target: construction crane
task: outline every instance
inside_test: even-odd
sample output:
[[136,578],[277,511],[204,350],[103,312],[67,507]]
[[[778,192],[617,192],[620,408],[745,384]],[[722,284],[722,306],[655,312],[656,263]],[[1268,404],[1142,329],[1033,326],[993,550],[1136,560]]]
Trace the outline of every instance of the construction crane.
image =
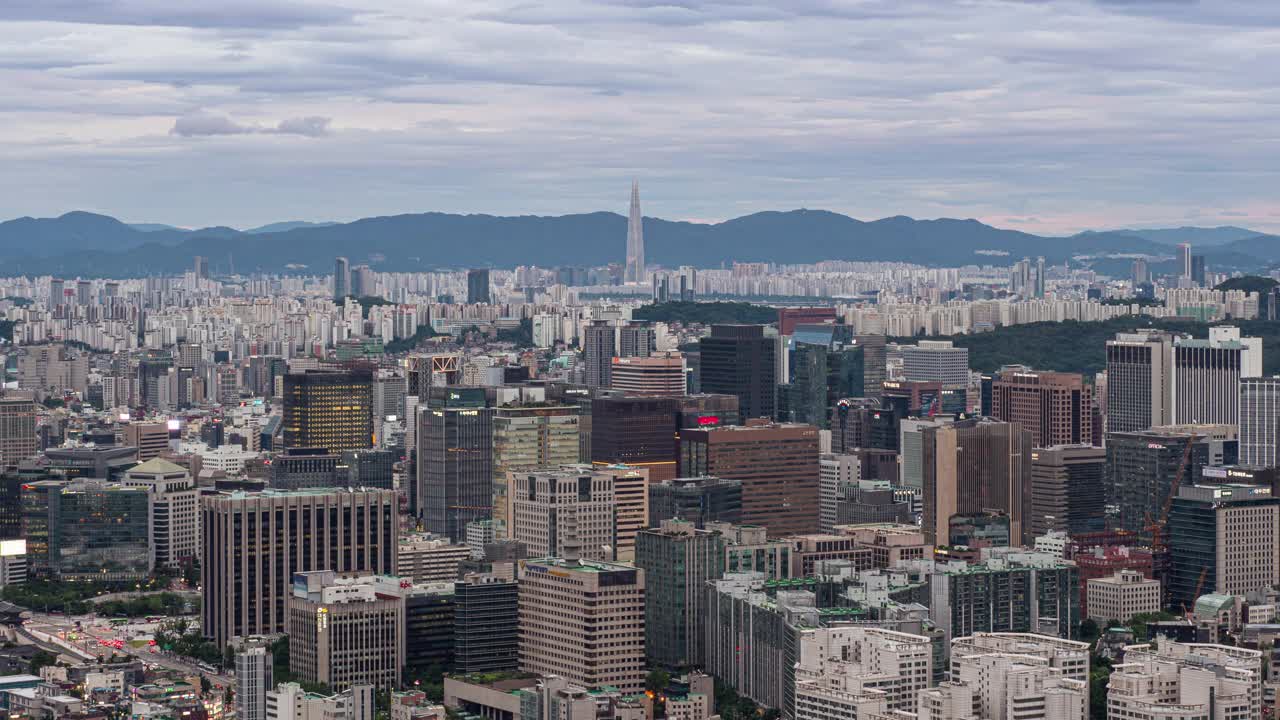
[[1151,535],[1153,552],[1162,552],[1165,548],[1165,532],[1173,500],[1177,495],[1185,472],[1190,463],[1192,449],[1195,443],[1199,440],[1201,436],[1192,434],[1185,445],[1181,461],[1170,486],[1169,492],[1164,500],[1159,518],[1153,522],[1148,513],[1147,519],[1148,523],[1145,529]]

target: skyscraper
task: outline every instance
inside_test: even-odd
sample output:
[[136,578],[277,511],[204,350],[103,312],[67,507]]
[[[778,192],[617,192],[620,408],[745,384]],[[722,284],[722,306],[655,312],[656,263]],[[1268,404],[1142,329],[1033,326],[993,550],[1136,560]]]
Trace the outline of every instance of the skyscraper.
[[209,275],[208,268],[208,259],[202,256],[195,256],[193,263],[193,273],[196,279],[208,279]]
[[1236,424],[1240,423],[1239,404],[1239,385],[1242,378],[1257,377],[1262,374],[1262,342],[1261,338],[1241,337],[1238,327],[1209,327],[1209,339],[1178,339],[1173,343],[1171,396],[1172,424]]
[[345,257],[336,257],[333,282],[334,298],[340,303],[346,297],[351,294],[350,279],[351,281],[349,260]]
[[1035,448],[1031,454],[1031,472],[1029,534],[1037,537],[1051,530],[1065,532],[1071,535],[1105,530],[1106,454],[1104,448],[1078,444]]
[[714,325],[710,335],[700,340],[701,392],[733,395],[738,397],[740,418],[774,418],[776,414],[776,373],[778,345],[775,337],[767,337],[765,325]]
[[922,435],[923,527],[927,540],[935,544],[945,544],[951,516],[993,510],[1009,515],[1013,543],[1022,543],[1031,503],[1031,433],[1018,424],[976,419],[926,428]]
[[467,303],[472,304],[489,304],[491,301],[489,269],[472,269],[467,272],[468,294]]
[[645,262],[643,228],[643,221],[640,206],[638,181],[634,181],[632,189],[629,213],[624,278],[624,283],[640,283],[645,281]]
[[12,391],[0,394],[0,469],[9,466],[15,466],[22,460],[35,456],[39,450],[36,431],[37,409],[33,394],[29,392]]
[[617,348],[617,329],[612,323],[598,319],[583,329],[582,343],[585,366],[584,383],[590,387],[606,387],[610,386],[612,358],[618,355]]
[[420,408],[416,433],[417,447],[418,501],[421,507],[415,508],[428,531],[448,537],[453,543],[465,540],[467,524],[475,520],[492,518],[493,495],[493,409],[484,407],[483,390],[476,400],[463,402],[464,398],[443,403],[433,401],[427,408]]
[[1107,383],[1106,394],[1106,432],[1138,432],[1154,426],[1165,425],[1171,422],[1172,412],[1170,392],[1173,336],[1166,332],[1151,331],[1138,333],[1122,333],[1106,343]]
[[1032,432],[1034,447],[1089,443],[1092,437],[1092,389],[1079,373],[1039,372],[1002,372],[992,384],[992,416],[1003,421],[1019,423]]
[[693,523],[682,519],[664,520],[658,528],[641,531],[636,538],[636,566],[643,569],[646,575],[645,647],[650,661],[664,667],[679,668],[702,664],[705,653],[705,634],[702,630],[706,617],[706,582],[723,577],[725,562],[725,542],[721,533],[697,529]]
[[1270,488],[1250,485],[1229,484],[1225,485],[1181,487],[1178,495],[1171,503],[1169,521],[1170,572],[1167,582],[1171,604],[1175,607],[1192,607],[1202,594],[1215,593],[1240,596],[1273,587],[1280,578],[1280,499],[1272,496]]
[[286,609],[293,573],[327,569],[344,574],[392,574],[396,571],[398,532],[395,491],[383,490],[325,490],[267,491],[255,493],[237,492],[202,497],[201,522],[204,572],[201,627],[205,635],[224,647],[234,636],[273,635],[286,631]]
[[1191,243],[1180,243],[1178,246],[1178,259],[1181,278],[1191,279],[1192,275]]
[[1242,465],[1262,467],[1275,467],[1280,464],[1280,377],[1258,378],[1241,378],[1239,405],[1240,431],[1240,461]]
[[[1149,525],[1161,518],[1165,504],[1173,491],[1173,481],[1178,475],[1185,456],[1190,462],[1182,471],[1182,482],[1189,484],[1200,475],[1200,469],[1209,464],[1209,444],[1202,438],[1175,428],[1165,430],[1151,430],[1129,433],[1109,433],[1106,438],[1107,476],[1105,480],[1107,503],[1117,513],[1115,523],[1118,528],[1137,533],[1147,534]],[[1187,452],[1187,443],[1193,445]]]
[[235,705],[236,717],[241,720],[267,720],[266,693],[274,687],[273,678],[273,658],[265,638],[254,637],[245,639],[243,646],[236,652],[234,662],[236,682]]
[[283,379],[283,441],[286,448],[323,448],[330,453],[371,448],[373,440],[372,393],[372,374],[367,370],[340,371],[308,370],[301,373],[289,373]]
[[593,464],[603,466],[621,464],[649,470],[649,479],[654,483],[676,478],[676,420],[680,405],[676,399],[655,397],[612,397],[594,399],[591,404],[592,428],[590,443],[590,456]]

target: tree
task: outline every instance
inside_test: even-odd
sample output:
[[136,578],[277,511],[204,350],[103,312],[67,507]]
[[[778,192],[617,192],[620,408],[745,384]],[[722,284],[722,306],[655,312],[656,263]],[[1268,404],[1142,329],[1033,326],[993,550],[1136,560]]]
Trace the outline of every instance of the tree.
[[200,675],[200,691],[202,695],[209,693],[212,687],[210,681],[204,675]]
[[1100,720],[1106,717],[1107,693],[1107,686],[1112,668],[1110,660],[1095,654],[1091,660],[1089,683],[1090,697],[1089,701],[1090,709],[1089,716]]
[[1079,633],[1081,641],[1091,642],[1099,637],[1100,633],[1100,629],[1095,621],[1091,619],[1085,619],[1081,624]]
[[670,673],[660,669],[654,669],[647,674],[645,687],[648,690],[655,693],[663,692],[669,684],[671,678]]
[[31,675],[39,675],[41,667],[52,666],[57,664],[57,656],[44,650],[41,650],[34,654],[29,662],[29,670]]

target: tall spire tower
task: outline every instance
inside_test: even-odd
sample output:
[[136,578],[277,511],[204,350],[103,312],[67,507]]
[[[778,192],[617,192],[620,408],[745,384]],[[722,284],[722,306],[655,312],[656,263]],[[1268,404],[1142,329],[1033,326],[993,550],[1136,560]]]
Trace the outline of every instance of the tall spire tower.
[[638,181],[633,181],[630,205],[626,251],[626,261],[624,273],[624,283],[642,283],[645,279],[645,260],[642,216],[640,206]]

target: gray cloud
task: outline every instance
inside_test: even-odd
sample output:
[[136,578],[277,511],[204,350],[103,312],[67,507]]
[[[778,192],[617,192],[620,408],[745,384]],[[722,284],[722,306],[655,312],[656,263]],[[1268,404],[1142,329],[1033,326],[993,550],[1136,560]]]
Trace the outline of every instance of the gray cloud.
[[224,115],[200,111],[183,116],[176,119],[170,131],[171,134],[186,137],[241,135],[256,133],[273,134],[300,135],[308,137],[320,137],[328,134],[331,119],[326,117],[312,116],[293,118],[282,120],[274,127],[241,124]]
[[[470,0],[349,0],[232,0],[203,8],[154,0],[15,0],[0,5],[0,82],[8,90],[0,136],[0,217],[89,207],[176,224],[259,224],[283,217],[348,217],[429,209],[505,213],[624,209],[629,179],[640,175],[649,213],[674,217],[721,218],[761,209],[823,207],[858,215],[970,216],[1050,231],[1157,224],[1195,209],[1206,224],[1242,214],[1280,230],[1280,204],[1266,191],[1280,185],[1280,151],[1273,120],[1280,107],[1280,88],[1269,69],[1280,65],[1280,4],[1239,0],[1188,3],[1079,0],[857,0]],[[323,154],[276,135],[326,136]],[[192,167],[218,190],[190,193]],[[166,187],[164,203],[149,202],[156,186]],[[351,195],[352,180],[371,192]],[[218,182],[252,174],[254,182]]]

